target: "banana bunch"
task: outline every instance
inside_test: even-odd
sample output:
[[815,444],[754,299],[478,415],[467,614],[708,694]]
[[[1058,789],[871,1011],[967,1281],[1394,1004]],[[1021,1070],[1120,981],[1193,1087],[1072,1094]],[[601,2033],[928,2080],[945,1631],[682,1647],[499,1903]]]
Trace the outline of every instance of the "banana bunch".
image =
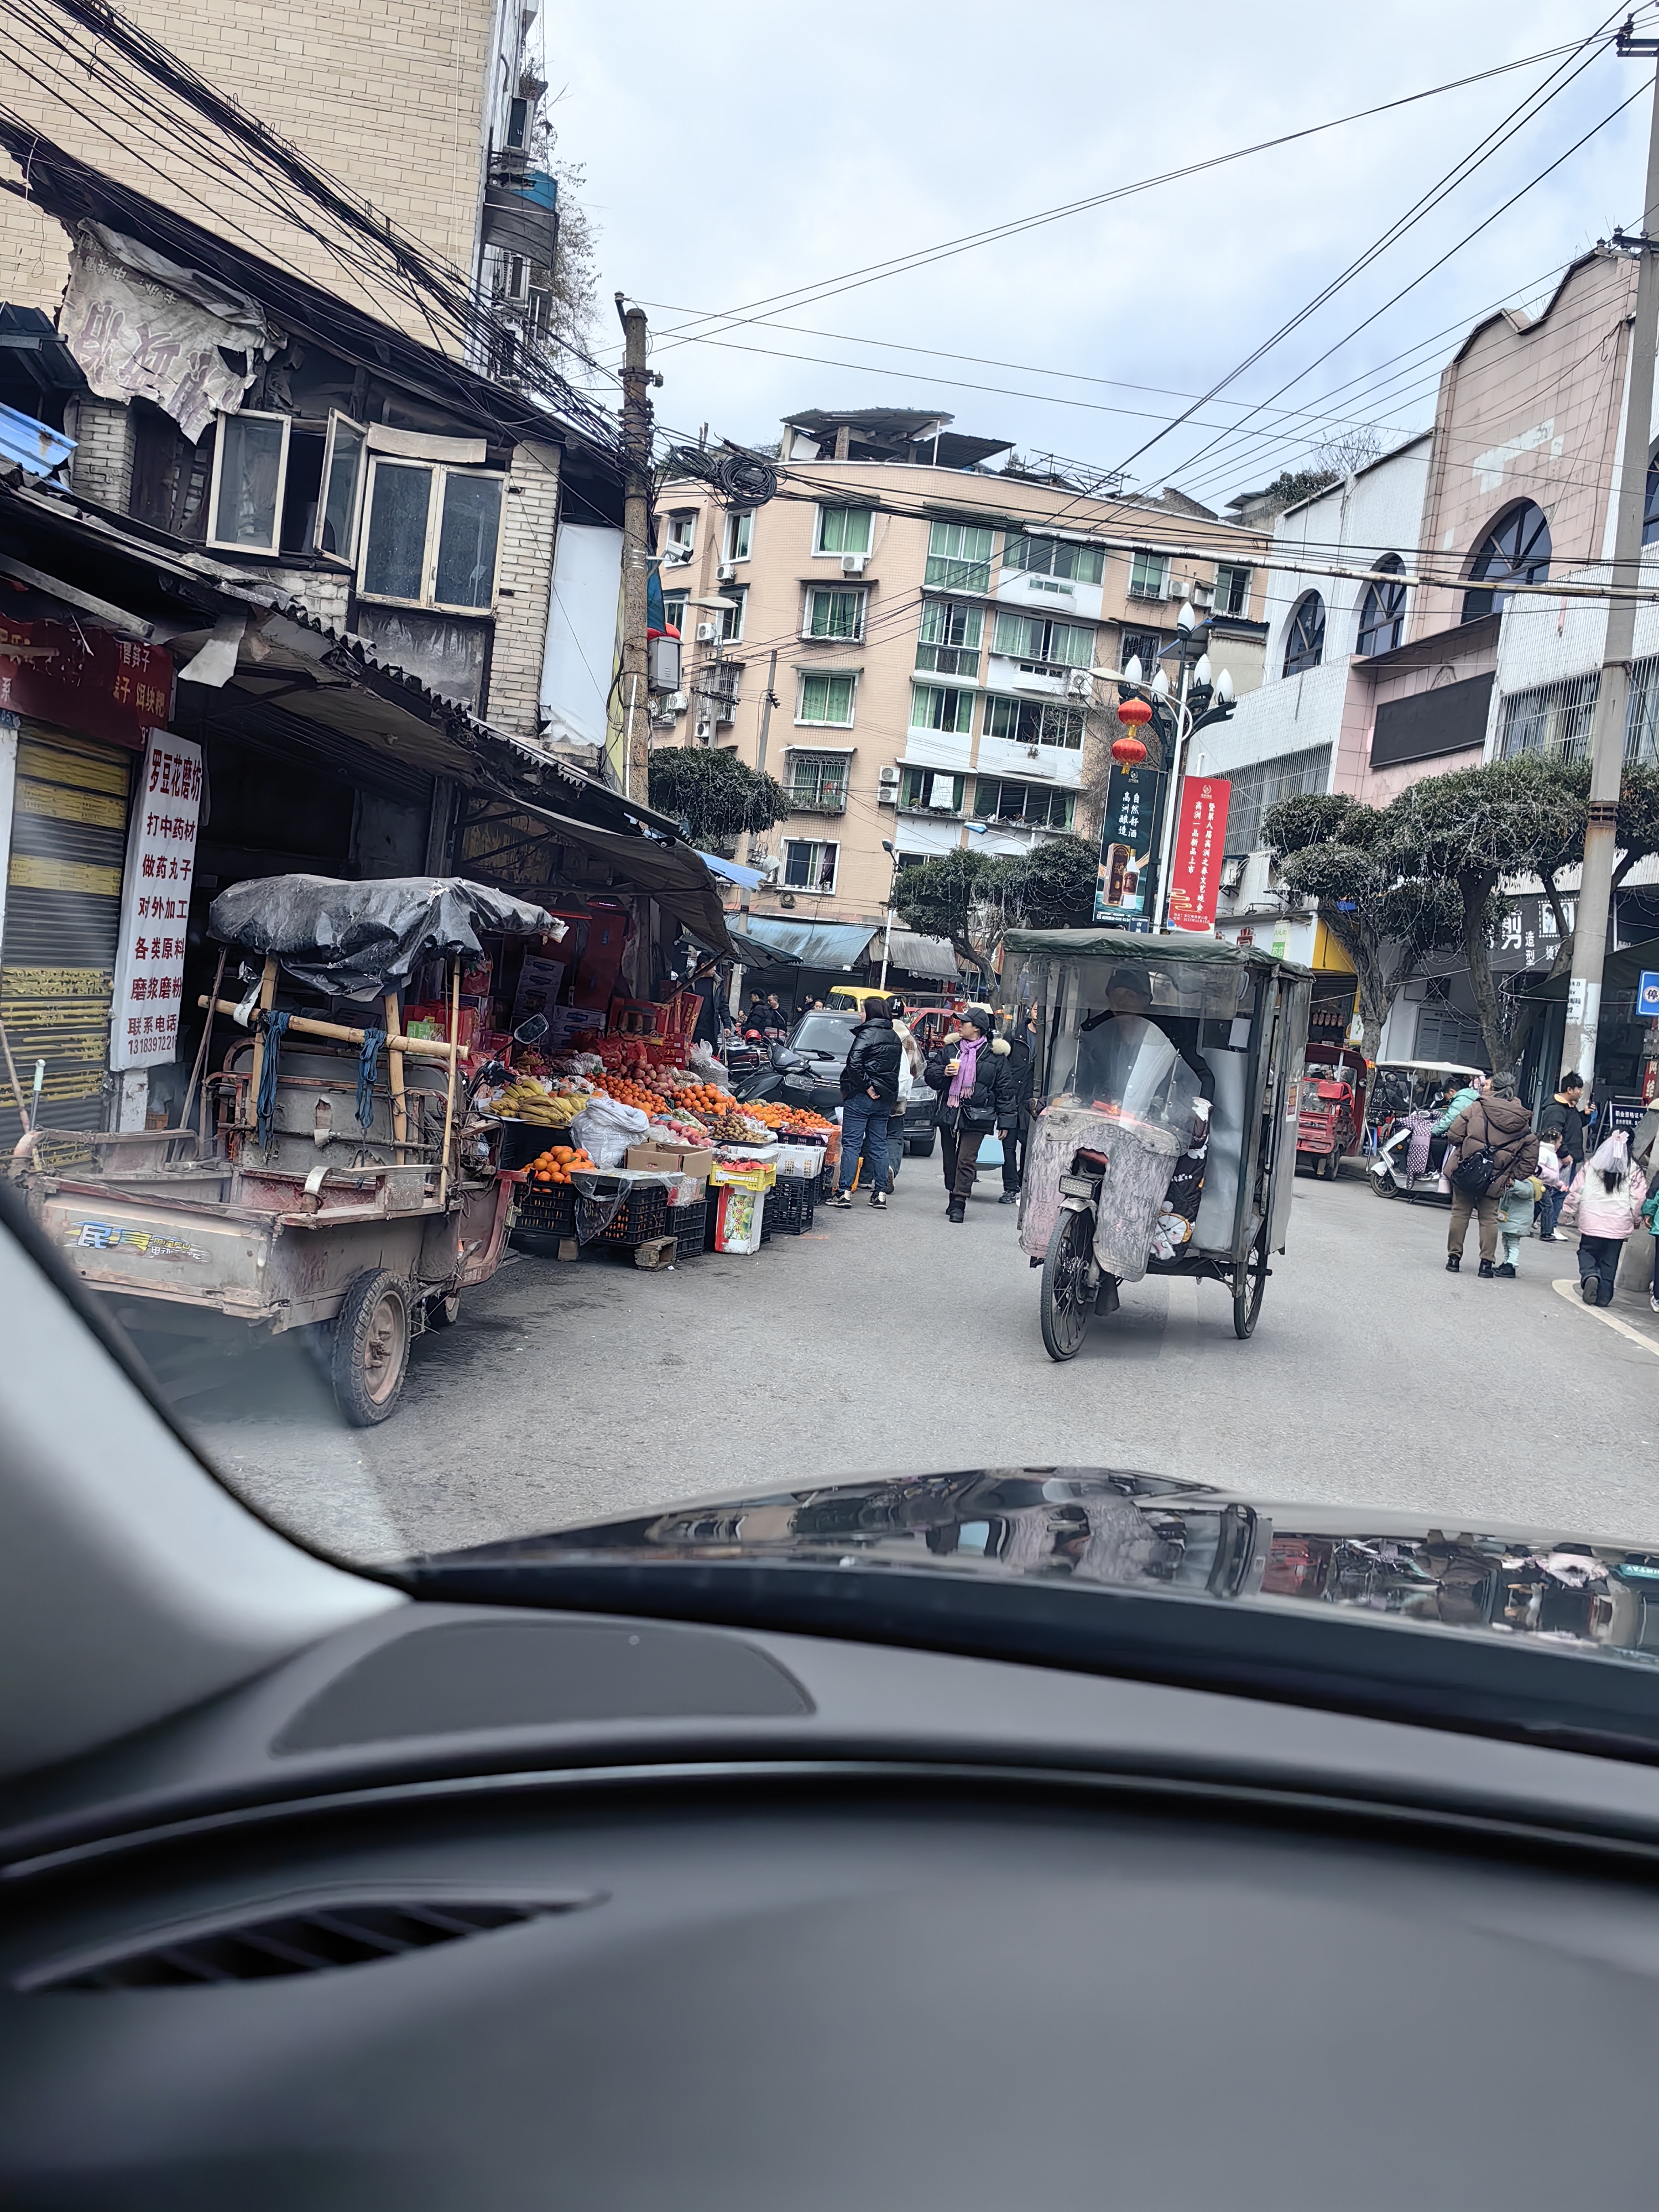
[[520,1084],[503,1093],[495,1109],[501,1115],[552,1128],[566,1127],[588,1101],[578,1096],[550,1096],[533,1084]]

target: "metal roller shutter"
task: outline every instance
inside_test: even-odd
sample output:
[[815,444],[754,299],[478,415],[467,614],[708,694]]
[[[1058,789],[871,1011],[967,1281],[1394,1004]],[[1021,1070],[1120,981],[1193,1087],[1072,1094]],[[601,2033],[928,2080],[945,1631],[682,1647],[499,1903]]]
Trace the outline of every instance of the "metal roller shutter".
[[[0,1013],[26,1096],[37,1059],[46,1061],[42,1119],[53,1127],[92,1131],[105,1125],[109,1029],[133,755],[121,748],[25,721],[21,726],[0,967]],[[9,1151],[21,1127],[8,1082],[0,1090],[0,1141]]]

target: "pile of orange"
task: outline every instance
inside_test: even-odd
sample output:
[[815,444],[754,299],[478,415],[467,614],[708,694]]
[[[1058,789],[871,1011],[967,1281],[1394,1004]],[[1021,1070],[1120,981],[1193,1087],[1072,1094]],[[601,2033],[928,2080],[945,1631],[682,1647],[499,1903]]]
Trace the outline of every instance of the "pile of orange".
[[663,1094],[607,1070],[591,1078],[595,1086],[619,1102],[650,1112],[659,1109],[663,1100]]
[[702,1121],[711,1115],[718,1116],[732,1109],[733,1103],[731,1094],[711,1084],[693,1084],[676,1089],[672,1094],[672,1102],[677,1109],[695,1120]]
[[585,1149],[556,1146],[544,1152],[529,1164],[529,1180],[537,1186],[544,1188],[570,1184],[574,1170],[594,1170],[595,1164]]
[[810,1109],[768,1102],[745,1103],[742,1109],[744,1115],[774,1130],[804,1132],[808,1131],[824,1132],[835,1125]]

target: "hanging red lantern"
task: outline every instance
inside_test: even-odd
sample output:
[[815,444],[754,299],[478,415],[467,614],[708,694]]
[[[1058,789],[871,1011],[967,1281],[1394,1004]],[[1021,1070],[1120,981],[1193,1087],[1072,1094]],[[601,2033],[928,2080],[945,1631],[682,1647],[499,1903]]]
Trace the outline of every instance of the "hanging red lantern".
[[1112,758],[1121,766],[1127,768],[1140,765],[1147,757],[1147,747],[1138,737],[1127,732],[1113,741],[1110,750]]
[[1117,719],[1129,729],[1149,723],[1152,718],[1152,708],[1149,702],[1141,698],[1131,696],[1121,702],[1116,710]]

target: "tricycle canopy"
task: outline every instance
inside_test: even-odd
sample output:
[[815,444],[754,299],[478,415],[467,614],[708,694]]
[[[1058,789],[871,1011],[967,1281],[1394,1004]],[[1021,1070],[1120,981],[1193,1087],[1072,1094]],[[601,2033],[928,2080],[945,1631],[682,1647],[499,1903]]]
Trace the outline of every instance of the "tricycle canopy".
[[368,1001],[405,984],[420,962],[442,954],[480,955],[479,929],[510,935],[563,936],[566,925],[539,907],[466,879],[428,877],[343,881],[305,873],[247,881],[222,892],[210,908],[207,924],[211,938],[258,956],[272,956],[295,980],[331,995]]

